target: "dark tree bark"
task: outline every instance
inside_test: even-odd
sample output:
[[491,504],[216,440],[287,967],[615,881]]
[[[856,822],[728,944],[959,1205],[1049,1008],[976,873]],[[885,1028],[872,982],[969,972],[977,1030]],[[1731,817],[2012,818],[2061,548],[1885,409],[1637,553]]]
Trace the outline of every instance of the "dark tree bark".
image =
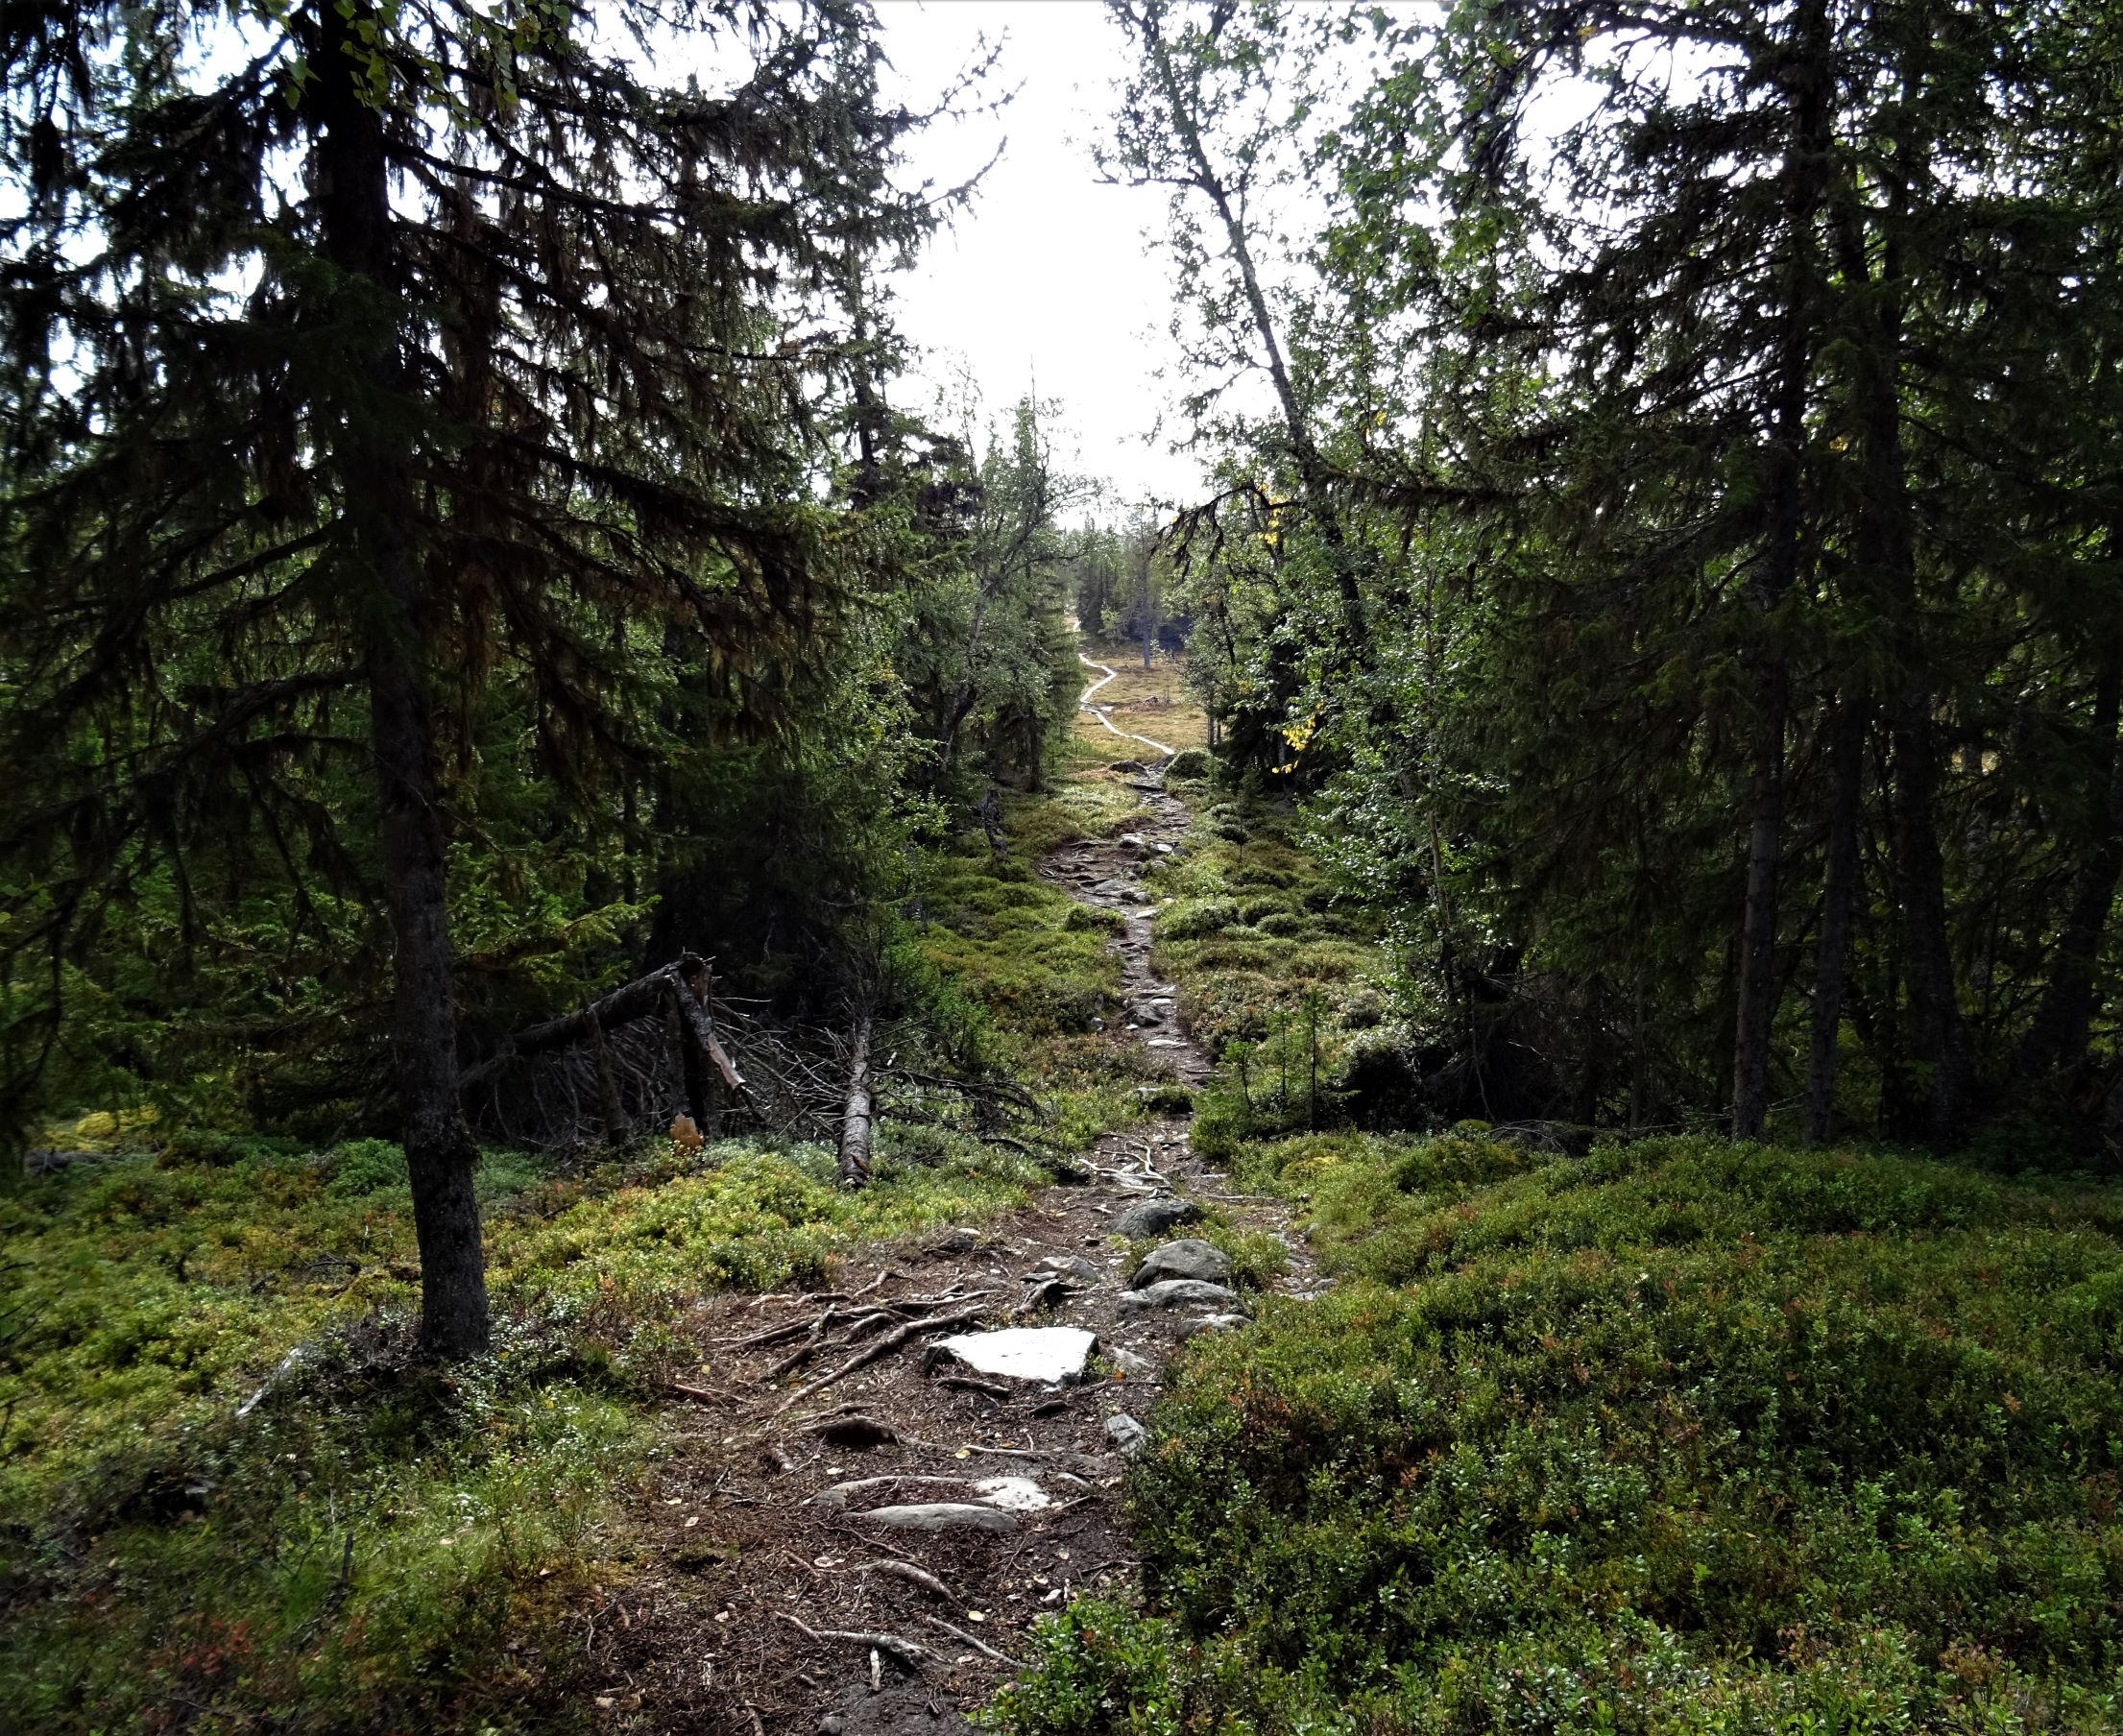
[[1734,1025],[1732,1134],[1737,1140],[1760,1140],[1768,1109],[1770,1043],[1777,981],[1774,961],[1784,796],[1784,735],[1788,695],[1788,667],[1780,650],[1770,650],[1758,680],[1756,701],[1760,711],[1753,752],[1754,771],[1747,851],[1747,870]]
[[1832,794],[1820,931],[1817,946],[1804,1130],[1808,1142],[1821,1145],[1833,1137],[1840,1038],[1853,913],[1860,879],[1859,825],[1862,813],[1865,737],[1868,726],[1866,708],[1852,695],[1846,693],[1834,716],[1831,751]]
[[422,1274],[422,1343],[434,1354],[459,1358],[486,1350],[490,1331],[480,1218],[472,1179],[476,1154],[458,1096],[457,1032],[434,731],[423,656],[429,609],[410,531],[418,519],[409,454],[390,423],[406,383],[402,340],[391,326],[398,285],[382,117],[357,90],[355,22],[326,5],[317,68],[324,239],[326,255],[347,276],[341,315],[362,347],[351,359],[367,389],[338,422],[335,449],[352,570],[349,572],[370,697],[380,835],[394,941],[395,1057]]
[[1966,1026],[1960,1012],[1948,936],[1942,858],[1937,838],[1935,809],[1937,753],[1928,684],[1914,671],[1906,682],[1892,730],[1894,831],[1897,880],[1907,934],[1907,975],[1916,1059],[1930,1070],[1925,1129],[1935,1144],[1951,1145],[1962,1131],[1968,1095],[1968,1058]]
[[1768,535],[1756,595],[1764,634],[1758,656],[1746,877],[1734,1027],[1733,1135],[1745,1141],[1761,1138],[1769,1102],[1770,1052],[1779,980],[1774,966],[1785,802],[1785,734],[1790,702],[1790,671],[1778,615],[1797,583],[1802,556],[1805,427],[1814,348],[1814,234],[1823,181],[1830,80],[1825,0],[1806,0],[1797,23],[1801,41],[1786,84],[1793,102],[1794,129],[1786,163],[1784,279],[1770,460]]
[[1901,910],[1913,1060],[1928,1073],[1922,1130],[1935,1145],[1951,1145],[1963,1132],[1969,1096],[1969,1054],[1966,1024],[1960,1011],[1948,930],[1943,862],[1937,832],[1938,749],[1933,718],[1935,700],[1918,612],[1916,552],[1901,427],[1901,374],[1906,264],[1899,228],[1920,162],[1907,155],[1918,148],[1905,140],[1891,160],[1877,268],[1869,253],[1863,208],[1856,188],[1842,188],[1838,221],[1844,279],[1858,299],[1854,371],[1863,498],[1854,542],[1858,577],[1871,588],[1890,624],[1888,638],[1894,669],[1889,722],[1889,815],[1894,884]]
[[2101,945],[2123,869],[2123,758],[2116,753],[2119,711],[2123,711],[2123,645],[2111,645],[2097,687],[2093,724],[2096,760],[2093,784],[2096,807],[2091,829],[2092,848],[2081,871],[2050,967],[2049,980],[2014,1058],[2014,1079],[2023,1086],[2052,1073],[2075,1073],[2085,1066],[2095,1004],[2096,970]]

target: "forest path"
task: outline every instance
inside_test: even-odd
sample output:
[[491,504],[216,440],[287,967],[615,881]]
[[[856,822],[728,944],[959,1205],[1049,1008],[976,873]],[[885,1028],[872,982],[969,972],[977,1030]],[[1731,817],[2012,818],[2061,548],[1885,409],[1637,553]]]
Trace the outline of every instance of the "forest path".
[[1154,749],[1169,760],[1176,750],[1152,738],[1118,729],[1107,713],[1108,709],[1095,702],[1093,696],[1101,688],[1118,678],[1118,670],[1078,651],[1079,662],[1090,668],[1104,671],[1100,680],[1088,684],[1079,698],[1079,709],[1093,717],[1108,731],[1124,739],[1136,741]]
[[[605,1602],[585,1642],[611,1684],[596,1697],[602,1729],[881,1736],[959,1731],[1030,1651],[1025,1628],[1076,1595],[1120,1593],[1140,1565],[1120,1519],[1123,1470],[1173,1355],[1194,1332],[1242,1329],[1247,1304],[1230,1292],[1128,1290],[1145,1245],[1169,1246],[1207,1206],[1234,1228],[1284,1232],[1282,1203],[1242,1197],[1191,1149],[1191,1117],[1148,1119],[1098,1140],[1071,1184],[1048,1188],[1000,1221],[881,1246],[846,1264],[834,1290],[753,1297],[723,1291],[701,1298],[691,1331],[700,1361],[672,1385],[703,1415],[698,1431],[679,1434],[638,1510],[634,1548],[642,1572]],[[1063,846],[1038,871],[1084,904],[1120,912],[1122,1017],[1108,1038],[1175,1081],[1199,1083],[1211,1063],[1177,1021],[1174,995],[1150,967],[1151,905],[1141,878],[1150,863],[1185,847],[1190,813],[1149,774],[1125,761],[1106,772],[1142,798],[1136,831]],[[1076,1381],[1009,1378],[921,1341],[946,1334],[1031,1326],[1096,1334],[1098,1353]],[[1291,1270],[1279,1288],[1304,1294],[1314,1282],[1306,1250],[1288,1242]],[[1162,1258],[1217,1266],[1193,1242]],[[859,1366],[860,1356],[905,1330],[905,1343]],[[801,1386],[842,1368],[847,1375],[810,1395]]]

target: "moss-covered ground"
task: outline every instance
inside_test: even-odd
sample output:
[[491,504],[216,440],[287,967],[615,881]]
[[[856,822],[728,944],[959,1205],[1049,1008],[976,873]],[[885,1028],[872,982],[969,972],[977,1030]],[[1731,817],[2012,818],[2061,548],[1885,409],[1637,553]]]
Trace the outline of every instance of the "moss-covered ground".
[[1254,1330],[1190,1348],[1132,1483],[1132,1513],[1148,1559],[1144,1603],[1082,1603],[1045,1631],[1038,1667],[997,1708],[996,1727],[1015,1732],[1822,1731],[2113,1729],[2123,1669],[2123,1188],[2097,1180],[2017,1182],[1936,1159],[1671,1139],[1598,1146],[1588,1158],[1540,1156],[1472,1131],[1420,1139],[1342,1132],[1245,1145],[1238,1179],[1298,1205],[1338,1289],[1317,1302],[1266,1300]]
[[1010,803],[1010,852],[996,857],[977,831],[925,862],[909,944],[962,1009],[971,1045],[1035,1085],[1049,1113],[1028,1145],[989,1144],[929,1127],[886,1127],[876,1183],[859,1194],[838,1192],[824,1149],[738,1141],[682,1155],[660,1140],[565,1173],[519,1154],[491,1153],[480,1173],[497,1337],[492,1357],[436,1371],[412,1354],[418,1269],[401,1154],[376,1140],[328,1148],[94,1116],[67,1144],[125,1147],[0,1194],[6,1288],[0,1322],[0,1727],[57,1731],[543,1730],[591,1725],[595,1698],[575,1676],[583,1629],[639,1571],[623,1516],[689,1416],[669,1407],[670,1377],[713,1384],[688,1322],[707,1291],[820,1284],[841,1255],[870,1242],[1007,1211],[1043,1176],[1032,1151],[1067,1151],[1144,1113],[1140,1074],[1092,1028],[1115,985],[1106,931],[1030,869],[1057,842],[1123,826],[1134,798],[1078,749],[1049,792]]
[[[1158,963],[1222,1067],[1197,1101],[1196,1144],[1232,1164],[1234,1188],[1287,1199],[1336,1289],[1313,1302],[1261,1296],[1254,1328],[1191,1343],[1157,1411],[1130,1499],[1147,1567],[1140,1599],[1078,1602],[1043,1630],[1034,1666],[991,1714],[1013,1736],[1185,1732],[2107,1730],[2123,1721],[2123,1187],[2098,1178],[2024,1179],[1930,1156],[1790,1150],[1678,1137],[1545,1155],[1480,1129],[1394,1132],[1365,1087],[1367,1055],[1393,1046],[1385,949],[1321,879],[1288,813],[1188,777],[1173,780],[1198,809],[1192,846],[1153,872]],[[498,1334],[492,1357],[441,1371],[411,1355],[415,1255],[398,1152],[373,1141],[326,1149],[97,1117],[81,1144],[133,1146],[0,1196],[8,1290],[0,1311],[0,1724],[49,1731],[549,1730],[595,1726],[579,1635],[643,1569],[623,1514],[674,1449],[668,1381],[715,1382],[689,1321],[710,1290],[819,1282],[861,1243],[1008,1209],[1039,1174],[1023,1151],[925,1128],[890,1134],[874,1189],[842,1194],[821,1149],[737,1142],[681,1156],[658,1141],[570,1173],[498,1152],[481,1169]],[[1041,1089],[1052,1148],[1074,1146],[1157,1105],[1127,1050],[1098,1030],[1117,983],[1106,924],[1033,872],[1056,844],[1127,831],[1137,801],[1086,740],[1044,793],[1008,802],[1001,856],[977,832],[928,860],[909,906],[912,948],[963,1005],[972,1042]],[[1274,1275],[1282,1246],[1211,1218],[1249,1285]]]
[[843,1249],[1013,1205],[1036,1171],[1012,1154],[976,1146],[886,1163],[867,1193],[840,1193],[823,1149],[734,1143],[681,1158],[652,1147],[565,1179],[523,1158],[496,1154],[481,1171],[497,1333],[493,1356],[439,1372],[410,1355],[416,1270],[408,1197],[397,1148],[363,1141],[321,1154],[264,1140],[179,1141],[159,1155],[74,1168],[0,1200],[12,1313],[0,1373],[0,1494],[7,1617],[0,1643],[8,1727],[33,1730],[566,1727],[589,1717],[570,1690],[568,1636],[602,1587],[630,1576],[615,1511],[663,1448],[663,1382],[694,1357],[686,1316],[706,1290],[817,1282]]
[[1236,1187],[1287,1198],[1334,1290],[1313,1302],[1265,1296],[1254,1328],[1189,1345],[1131,1481],[1131,1517],[1147,1559],[1140,1599],[1079,1602],[1045,1627],[1033,1666],[989,1714],[1008,1736],[1470,1732],[2111,1730],[2123,1720],[2123,1186],[2103,1177],[2025,1177],[1929,1155],[1741,1146],[1707,1136],[1598,1144],[1587,1157],[1546,1154],[1480,1127],[1382,1132],[1372,1055],[1403,1042],[1387,1016],[1390,960],[1363,923],[1339,905],[1284,811],[1182,777],[1197,814],[1194,849],[1158,871],[1157,962],[1222,1067],[1197,1099],[1196,1145],[1230,1162]]

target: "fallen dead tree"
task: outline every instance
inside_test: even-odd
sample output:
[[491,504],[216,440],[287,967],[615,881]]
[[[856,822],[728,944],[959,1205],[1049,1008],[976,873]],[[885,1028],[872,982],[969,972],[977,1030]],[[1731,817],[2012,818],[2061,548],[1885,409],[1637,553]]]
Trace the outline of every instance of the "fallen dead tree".
[[879,1054],[877,1021],[859,1012],[848,1031],[774,1022],[762,1003],[720,996],[711,961],[688,952],[568,1013],[515,1032],[460,1073],[460,1091],[474,1130],[496,1143],[563,1155],[670,1129],[685,1117],[701,1141],[735,1133],[766,1133],[815,1141],[836,1149],[842,1181],[857,1187],[867,1178],[876,1125],[881,1121],[954,1127],[1038,1157],[1039,1104],[1016,1082],[899,1066],[897,1053]]

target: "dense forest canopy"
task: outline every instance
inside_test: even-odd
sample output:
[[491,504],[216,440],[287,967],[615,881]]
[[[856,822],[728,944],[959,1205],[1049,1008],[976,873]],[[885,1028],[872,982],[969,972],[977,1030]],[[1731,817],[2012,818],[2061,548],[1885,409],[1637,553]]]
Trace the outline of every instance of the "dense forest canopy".
[[[888,283],[958,196],[905,184],[904,140],[966,99],[978,68],[929,115],[882,102],[868,14],[826,0],[797,9],[18,9],[10,19],[7,1098],[18,1141],[51,1105],[150,1095],[183,1112],[403,1128],[441,1270],[461,1269],[463,1295],[432,1297],[437,1342],[481,1339],[461,1074],[513,1029],[691,948],[793,1012],[879,993],[907,847],[968,821],[990,785],[1037,786],[1076,685],[1066,619],[1152,656],[1182,641],[1229,776],[1295,793],[1353,896],[1395,926],[1409,1089],[1436,1114],[1961,1140],[2019,1115],[2086,1148],[2123,1125],[2106,985],[2123,834],[2118,694],[2115,21],[2104,7],[1552,5],[1431,16],[1133,3],[1113,10],[1136,58],[1101,173],[1170,189],[1189,439],[1218,484],[1172,518],[1118,518],[1053,466],[1047,407],[1028,398],[997,428],[934,429],[900,405]],[[623,32],[694,41],[721,83],[659,84]]]
[[[1171,187],[1184,303],[1208,385],[1261,374],[1273,388],[1249,417],[1205,389],[1194,409],[1228,488],[1178,526],[1198,679],[1215,669],[1233,763],[1303,792],[1323,847],[1401,928],[1414,1064],[1440,1111],[1651,1126],[1723,1117],[1738,1134],[1851,1130],[1952,1144],[2014,1114],[2047,1119],[2067,1142],[2106,1145],[2123,1115],[2107,993],[2116,953],[2109,916],[2123,857],[2117,733],[2118,149],[2115,13],[2107,7],[1547,5],[1331,18],[1292,9],[1146,4],[1117,9],[1140,51],[1110,171]],[[1325,200],[1314,230],[1278,247],[1295,184]]]
[[[1114,9],[1136,59],[1101,173],[1170,189],[1189,439],[1218,486],[1170,518],[1115,516],[1053,466],[1048,407],[1026,398],[998,428],[929,428],[899,403],[888,282],[958,196],[905,185],[903,141],[966,98],[978,68],[929,115],[884,104],[860,8],[19,10],[10,17],[7,1098],[18,1141],[51,1105],[149,1095],[182,1112],[405,1128],[439,1262],[470,1287],[429,1322],[437,1341],[480,1340],[461,1073],[513,1029],[691,948],[790,1010],[817,1012],[883,976],[905,848],[968,820],[990,784],[1038,785],[1076,685],[1066,621],[1152,655],[1182,642],[1229,775],[1297,794],[1348,891],[1396,927],[1409,1089],[1438,1115],[1877,1133],[1951,1145],[2017,1115],[2084,1148],[2123,1125],[2106,994],[2123,830],[2118,727],[2115,22],[2105,8],[1539,6],[1449,17],[1143,2]],[[664,84],[613,39],[696,40],[721,84]]]
[[[853,915],[891,907],[902,845],[995,778],[1037,779],[1073,697],[1052,554],[1060,494],[1029,403],[984,455],[893,408],[895,345],[876,278],[921,245],[949,198],[898,181],[900,141],[927,119],[880,101],[871,18],[860,7],[349,7],[13,9],[9,29],[7,750],[5,1099],[17,1141],[45,1106],[147,1092],[181,1112],[402,1130],[422,1213],[432,1340],[473,1348],[486,1335],[459,1071],[507,1031],[695,946],[759,992],[832,1000],[823,975],[874,979],[890,941]],[[629,30],[698,42],[721,84],[664,84],[611,43]]]

